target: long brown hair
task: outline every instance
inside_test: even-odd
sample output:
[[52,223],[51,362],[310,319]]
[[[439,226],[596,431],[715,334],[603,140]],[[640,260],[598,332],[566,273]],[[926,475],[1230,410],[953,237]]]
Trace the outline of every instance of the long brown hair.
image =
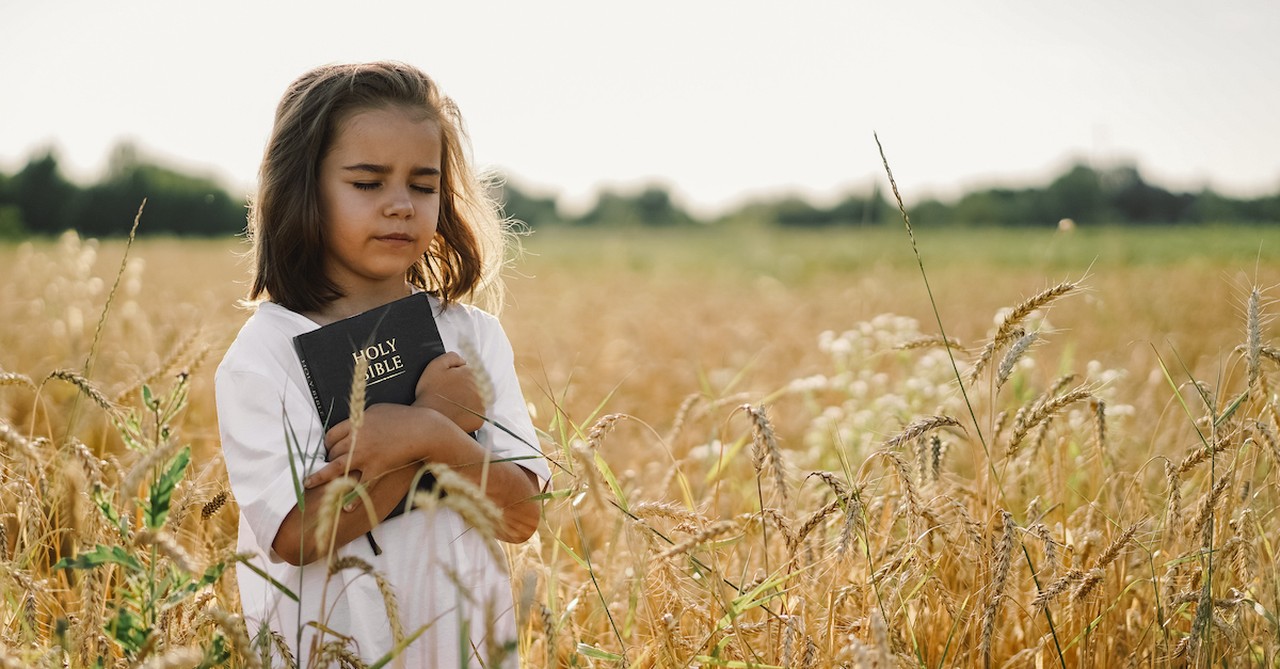
[[305,73],[289,86],[277,107],[273,129],[260,168],[257,193],[250,208],[248,231],[255,266],[249,300],[266,297],[294,311],[316,311],[343,294],[325,273],[325,236],[318,186],[319,164],[332,145],[339,124],[356,112],[398,105],[421,113],[440,128],[442,139],[441,197],[436,236],[425,255],[406,271],[406,281],[437,296],[446,304],[455,300],[483,298],[490,310],[499,308],[502,288],[500,277],[508,234],[484,183],[473,171],[466,156],[466,136],[457,107],[426,74],[411,66],[393,62],[323,66]]

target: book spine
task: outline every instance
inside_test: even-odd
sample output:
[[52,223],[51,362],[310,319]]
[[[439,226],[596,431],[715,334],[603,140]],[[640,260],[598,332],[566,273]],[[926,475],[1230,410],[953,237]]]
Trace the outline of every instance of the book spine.
[[322,422],[322,424],[325,420],[326,413],[311,373],[307,358],[301,346],[295,341],[295,346],[304,373],[304,377]]

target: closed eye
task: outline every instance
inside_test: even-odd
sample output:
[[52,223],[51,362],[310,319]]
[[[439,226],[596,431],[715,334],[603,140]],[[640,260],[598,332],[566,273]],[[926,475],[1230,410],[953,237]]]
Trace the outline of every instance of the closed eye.
[[[378,189],[382,186],[382,182],[353,182],[352,184],[356,189],[364,191],[373,191]],[[419,193],[424,194],[433,194],[437,193],[437,187],[433,185],[411,185],[410,188]]]

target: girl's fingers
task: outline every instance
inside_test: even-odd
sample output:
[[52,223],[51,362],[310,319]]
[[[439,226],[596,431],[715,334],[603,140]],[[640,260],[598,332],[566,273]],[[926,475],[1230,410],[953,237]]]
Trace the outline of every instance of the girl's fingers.
[[326,444],[331,446],[341,441],[349,436],[351,431],[350,420],[345,420],[331,428],[326,432],[325,439]]
[[348,470],[348,461],[344,458],[327,464],[307,477],[303,482],[304,488],[310,489],[322,486],[344,475],[350,476],[358,481],[362,479],[362,471],[355,469]]
[[332,443],[328,446],[326,460],[330,462],[341,458],[347,454],[350,446],[350,435]]

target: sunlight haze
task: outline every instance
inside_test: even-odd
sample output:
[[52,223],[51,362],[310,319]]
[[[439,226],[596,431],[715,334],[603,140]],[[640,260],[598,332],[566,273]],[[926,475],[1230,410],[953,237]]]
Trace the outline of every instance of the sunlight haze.
[[643,3],[306,3],[11,3],[0,4],[0,169],[12,174],[36,151],[52,145],[69,175],[82,182],[98,177],[114,144],[131,138],[146,156],[215,177],[235,193],[251,190],[276,101],[289,81],[318,63],[386,58],[410,62],[431,74],[463,109],[478,163],[499,169],[524,188],[559,196],[571,208],[588,206],[596,190],[662,183],[697,213],[717,213],[744,200],[795,192],[823,201],[884,180],[872,133],[878,133],[906,198],[949,197],[975,185],[1043,183],[1076,159],[1100,166],[1135,161],[1149,181],[1174,189],[1212,188],[1244,197],[1280,191],[1280,6],[1273,2],[958,3],[935,0],[912,3]]

